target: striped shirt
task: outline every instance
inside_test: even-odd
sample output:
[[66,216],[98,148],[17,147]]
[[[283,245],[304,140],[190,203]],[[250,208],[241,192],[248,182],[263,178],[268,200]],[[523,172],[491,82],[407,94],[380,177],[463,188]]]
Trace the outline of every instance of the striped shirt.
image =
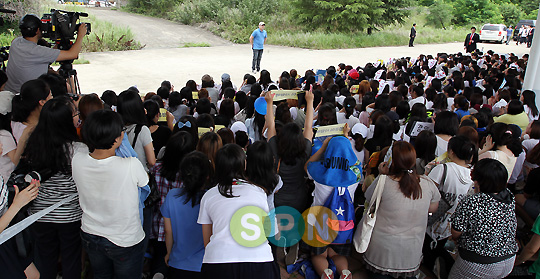
[[[38,196],[31,204],[29,211],[30,214],[34,214],[50,206],[55,204],[73,193],[78,193],[71,172],[67,174],[63,173],[57,173],[47,180],[41,183]],[[81,220],[82,212],[79,203],[78,197],[68,202],[67,202],[48,214],[39,219],[38,222],[63,223],[69,223],[79,221]],[[75,150],[87,148],[83,143],[73,143],[73,149]],[[71,157],[74,156],[72,152]]]

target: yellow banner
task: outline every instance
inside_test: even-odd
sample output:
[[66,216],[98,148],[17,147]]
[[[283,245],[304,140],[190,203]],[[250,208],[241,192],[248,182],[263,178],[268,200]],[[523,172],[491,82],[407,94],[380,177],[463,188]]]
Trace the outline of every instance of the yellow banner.
[[337,125],[333,125],[323,126],[317,127],[316,137],[329,136],[339,135],[343,135],[343,129],[345,124],[335,124]]
[[198,100],[198,92],[196,91],[192,91],[192,97],[194,100]]
[[198,134],[199,138],[203,136],[202,135],[206,134],[205,133],[213,131],[209,128],[207,128],[199,127],[198,130]]
[[216,132],[223,128],[227,128],[225,126],[221,125],[215,125],[215,132]]
[[289,99],[298,99],[298,93],[300,93],[304,91],[292,90],[274,90],[269,92],[275,94],[273,100],[275,101],[279,101]]
[[158,122],[167,122],[167,110],[163,108],[160,108],[159,113],[159,117]]

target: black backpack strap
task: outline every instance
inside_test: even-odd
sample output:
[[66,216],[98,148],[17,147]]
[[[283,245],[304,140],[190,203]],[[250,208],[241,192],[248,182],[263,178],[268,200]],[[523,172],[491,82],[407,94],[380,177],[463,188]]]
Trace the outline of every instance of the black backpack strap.
[[142,125],[141,124],[137,124],[134,131],[134,139],[132,145],[133,148],[135,148],[135,145],[137,141],[138,137],[139,134],[142,129]]
[[444,171],[443,169],[443,173],[440,184],[439,183],[439,187],[442,187],[444,184],[446,179],[447,173],[447,166],[445,162],[443,165]]

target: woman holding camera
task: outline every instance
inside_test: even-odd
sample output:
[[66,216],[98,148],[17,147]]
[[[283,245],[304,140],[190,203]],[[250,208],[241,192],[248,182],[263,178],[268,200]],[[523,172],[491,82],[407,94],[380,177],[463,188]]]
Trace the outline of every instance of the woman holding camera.
[[[38,123],[29,138],[20,164],[27,164],[30,170],[38,172],[41,176],[40,194],[29,207],[30,214],[34,214],[66,198],[70,195],[78,192],[72,176],[71,161],[73,155],[76,150],[86,148],[84,144],[80,143],[75,126],[79,119],[79,113],[73,102],[68,97],[57,97],[47,102],[41,111]],[[61,258],[63,279],[80,278],[81,274],[81,245],[80,232],[82,211],[77,198],[69,200],[59,207],[41,218],[31,226],[33,237],[37,251],[36,256],[36,263],[42,279],[55,279],[58,272],[57,268],[59,256]]]

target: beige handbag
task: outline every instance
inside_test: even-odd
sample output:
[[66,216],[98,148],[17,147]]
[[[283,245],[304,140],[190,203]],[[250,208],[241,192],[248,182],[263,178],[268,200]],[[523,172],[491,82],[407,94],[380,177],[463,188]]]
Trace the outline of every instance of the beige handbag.
[[375,225],[377,213],[381,198],[384,188],[387,176],[385,175],[380,175],[378,182],[374,190],[371,201],[370,200],[369,205],[364,212],[363,216],[358,228],[355,233],[353,239],[354,247],[358,253],[364,253],[367,249],[369,245],[372,233]]

